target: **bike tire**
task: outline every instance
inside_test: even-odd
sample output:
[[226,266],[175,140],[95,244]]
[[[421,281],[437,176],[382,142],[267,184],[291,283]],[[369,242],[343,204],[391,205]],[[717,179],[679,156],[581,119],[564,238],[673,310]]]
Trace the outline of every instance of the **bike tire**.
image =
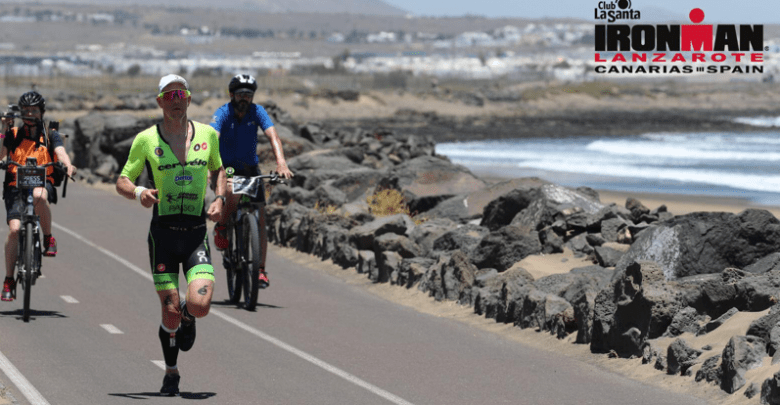
[[242,286],[242,274],[237,267],[238,261],[238,252],[236,248],[237,244],[237,229],[232,224],[231,220],[227,225],[228,248],[222,253],[228,257],[228,261],[224,263],[227,279],[227,286],[229,298],[229,302],[233,304],[237,304],[240,302]]
[[33,224],[29,223],[25,225],[25,245],[23,251],[23,266],[25,270],[23,280],[24,285],[23,322],[29,322],[30,314],[31,291],[33,271],[34,250],[33,233]]
[[251,311],[255,310],[257,303],[259,288],[259,270],[261,262],[261,252],[260,237],[258,227],[258,221],[256,215],[245,215],[243,218],[243,241],[246,248],[244,259],[245,266],[245,280],[248,281],[245,285],[244,289],[245,293],[245,309]]

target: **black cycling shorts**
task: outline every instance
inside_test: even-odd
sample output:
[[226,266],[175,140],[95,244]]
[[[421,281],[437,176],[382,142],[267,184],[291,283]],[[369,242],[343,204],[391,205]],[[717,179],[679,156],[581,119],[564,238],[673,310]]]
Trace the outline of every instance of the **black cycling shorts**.
[[151,224],[148,238],[150,261],[154,282],[157,291],[178,289],[180,263],[184,266],[184,273],[188,284],[197,279],[204,279],[215,281],[213,268],[210,257],[210,251],[207,236],[207,228],[204,224],[197,228],[186,230],[177,230],[158,224]]
[[[5,204],[7,215],[7,223],[14,219],[20,220],[22,216],[22,212],[24,211],[24,202],[19,198],[20,189],[14,186],[5,185],[3,192],[3,199],[5,200]],[[45,185],[48,195],[47,199],[49,203],[57,203],[57,198],[56,190],[54,187],[48,180]]]

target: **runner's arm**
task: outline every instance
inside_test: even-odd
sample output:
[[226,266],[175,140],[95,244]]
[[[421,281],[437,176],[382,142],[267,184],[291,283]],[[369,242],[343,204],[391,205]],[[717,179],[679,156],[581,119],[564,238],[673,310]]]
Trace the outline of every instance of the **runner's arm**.
[[[211,146],[208,163],[209,175],[212,179],[216,179],[215,192],[216,196],[225,196],[226,190],[226,175],[219,151],[219,134],[216,130],[211,133],[212,137],[210,141]],[[207,215],[212,221],[217,222],[221,219],[223,207],[223,199],[217,197],[208,208]]]
[[[135,194],[136,187],[128,177],[124,176],[120,176],[116,184],[116,191],[122,196],[128,199],[136,199]],[[145,208],[149,208],[159,202],[157,189],[148,189],[144,188],[140,194],[140,199],[141,203]]]
[[143,206],[148,208],[159,202],[157,196],[158,190],[154,189],[140,189],[135,186],[134,182],[142,172],[146,161],[145,153],[146,145],[142,136],[136,136],[131,146],[128,159],[124,167],[116,184],[116,191],[125,198],[132,199],[136,199],[135,190],[139,189],[139,198]]
[[[226,188],[226,175],[224,167],[220,166],[219,169],[210,171],[210,175],[212,179],[216,178],[216,187],[215,194],[218,196],[225,196]],[[224,208],[224,204],[222,198],[215,198],[213,202],[211,203],[207,212],[208,218],[214,222],[219,222],[222,216],[222,212]]]
[[120,176],[116,184],[116,191],[122,196],[128,199],[135,199],[134,191],[136,187],[130,180],[127,176]]

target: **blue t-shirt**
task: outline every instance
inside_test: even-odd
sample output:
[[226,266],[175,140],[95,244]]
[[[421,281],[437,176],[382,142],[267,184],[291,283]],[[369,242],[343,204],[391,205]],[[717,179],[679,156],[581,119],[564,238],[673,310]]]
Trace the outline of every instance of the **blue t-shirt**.
[[274,125],[264,108],[256,104],[250,104],[248,111],[240,122],[237,119],[232,104],[229,102],[216,110],[210,125],[220,133],[219,143],[221,156],[224,167],[242,167],[246,165],[257,166],[259,160],[256,152],[257,144],[257,132],[258,126],[264,131]]

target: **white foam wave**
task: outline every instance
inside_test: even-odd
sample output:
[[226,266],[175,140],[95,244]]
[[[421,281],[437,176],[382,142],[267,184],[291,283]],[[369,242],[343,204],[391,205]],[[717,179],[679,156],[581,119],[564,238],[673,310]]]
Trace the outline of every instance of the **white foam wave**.
[[721,150],[705,143],[693,144],[669,144],[647,141],[598,140],[586,145],[586,150],[622,156],[657,157],[672,159],[690,159],[724,161],[730,160],[749,161],[780,161],[780,152],[769,152],[765,150],[746,151],[734,150]]
[[665,169],[623,165],[610,165],[570,164],[566,162],[559,162],[546,160],[525,161],[517,167],[538,169],[548,171],[577,173],[610,177],[633,178],[659,181],[663,180],[707,184],[746,190],[777,193],[780,189],[780,176],[749,174],[742,174],[713,170],[683,169]]
[[759,117],[739,117],[734,119],[733,121],[742,124],[760,127],[780,127],[780,117],[771,117],[761,116]]

